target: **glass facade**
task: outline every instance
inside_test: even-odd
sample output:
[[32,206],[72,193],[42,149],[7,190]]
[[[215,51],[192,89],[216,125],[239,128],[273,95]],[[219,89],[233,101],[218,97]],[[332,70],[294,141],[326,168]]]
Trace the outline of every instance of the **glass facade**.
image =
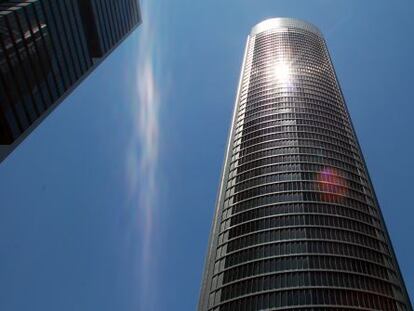
[[9,145],[27,134],[28,129],[31,128],[65,96],[131,31],[141,22],[138,0],[32,0],[30,1],[0,1],[0,145]]
[[221,184],[209,246],[199,306],[199,311],[296,310],[412,310],[411,306],[374,192],[323,37],[314,26],[298,20],[283,18],[265,20],[253,28],[247,43]]

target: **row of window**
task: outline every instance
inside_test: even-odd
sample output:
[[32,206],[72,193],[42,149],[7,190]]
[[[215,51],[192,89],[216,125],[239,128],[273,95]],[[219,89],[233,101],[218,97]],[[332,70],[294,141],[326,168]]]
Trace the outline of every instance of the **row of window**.
[[[259,70],[256,65],[250,66],[251,70],[246,71],[245,87],[242,89],[241,96],[242,99],[249,97],[249,102],[255,102],[260,101],[260,98],[255,98],[256,93],[254,92],[256,88],[264,86],[264,81],[267,81],[269,87],[279,86],[283,87],[290,86],[294,87],[302,85],[300,83],[314,87],[323,89],[338,99],[331,103],[343,111],[344,106],[338,90],[337,92],[337,86],[334,80],[330,69],[319,70],[315,70],[312,66],[306,65],[288,68],[289,72],[289,82],[288,84],[273,78],[274,71],[277,63],[270,62],[263,66],[263,69],[269,69],[268,73],[265,72],[255,76],[250,73]],[[261,83],[261,85],[254,86],[252,82],[255,84]],[[324,101],[328,104],[329,104],[329,101]]]
[[262,72],[270,71],[271,67],[281,62],[289,64],[290,67],[297,70],[304,67],[312,68],[316,74],[326,73],[327,75],[332,74],[330,65],[327,59],[321,59],[319,51],[312,50],[312,48],[306,51],[296,51],[293,53],[289,53],[290,51],[284,50],[281,45],[270,50],[264,51],[259,53],[255,52],[250,58],[253,69],[251,75],[253,77],[258,77]]
[[323,58],[323,47],[322,43],[315,38],[308,38],[304,36],[286,36],[283,32],[270,34],[264,38],[259,35],[258,34],[255,38],[254,54],[258,59],[261,55],[265,55],[273,51],[277,51],[279,49],[284,48],[287,54],[294,56],[300,52],[306,53],[304,52],[310,51],[317,55],[318,60],[319,59]]
[[[356,161],[361,165],[363,164],[360,159],[350,152],[346,154],[322,148],[318,148],[304,147],[297,146],[295,147],[284,147],[268,149],[257,151],[240,157],[239,154],[233,155],[230,163],[237,161],[237,164],[240,165],[245,164],[258,159],[273,156],[289,154],[290,155],[305,155],[330,158],[347,163],[353,165]],[[348,176],[352,179],[352,178],[349,174],[343,173]],[[353,178],[354,179],[358,180],[359,176]]]
[[364,201],[352,196],[345,196],[337,193],[306,191],[297,191],[287,192],[274,192],[264,195],[258,197],[248,198],[243,201],[237,202],[231,197],[225,201],[224,208],[232,206],[235,213],[243,211],[251,208],[260,207],[258,206],[273,204],[281,202],[293,202],[297,201],[312,202],[331,202],[331,203],[347,205],[357,208],[361,206],[366,210],[369,208],[363,204],[374,205],[374,203],[370,198],[366,197]]
[[288,64],[293,69],[302,68],[305,66],[315,69],[319,73],[323,72],[329,74],[331,69],[328,62],[320,58],[316,57],[317,52],[311,49],[307,51],[300,54],[296,53],[289,53],[289,51],[284,50],[277,46],[276,49],[271,50],[260,53],[254,53],[250,55],[249,59],[251,60],[253,69],[251,75],[252,77],[256,77],[263,72],[270,71],[272,65],[274,66],[280,63]]
[[[303,171],[299,172],[280,172],[257,177],[240,182],[234,185],[230,181],[228,184],[227,191],[234,189],[228,194],[230,195],[233,193],[237,193],[241,191],[255,187],[276,182],[293,181],[302,181],[325,182],[323,181],[330,182],[332,178],[333,183],[346,187],[350,188],[363,193],[365,192],[369,192],[368,188],[364,188],[360,181],[356,182],[345,177],[343,175],[353,175],[344,173],[333,173],[326,177],[320,177],[323,175],[323,171],[316,172]],[[232,181],[236,181],[233,178]]]
[[377,227],[380,227],[379,217],[377,213],[362,211],[351,207],[331,204],[315,203],[285,203],[256,208],[241,213],[235,214],[229,209],[222,212],[222,222],[242,223],[253,219],[276,215],[290,214],[307,213],[324,214],[348,217]]
[[373,201],[367,197],[365,202],[360,201],[347,197],[336,195],[332,195],[328,193],[308,192],[286,192],[282,193],[276,193],[269,195],[250,199],[242,202],[234,203],[233,197],[224,201],[223,212],[230,208],[232,209],[232,214],[236,214],[253,209],[262,208],[267,206],[291,203],[327,203],[341,206],[345,206],[349,208],[358,210],[374,216],[378,215]]
[[310,82],[309,86],[320,84],[322,90],[331,94],[327,96],[337,97],[339,93],[333,79],[332,70],[329,64],[322,62],[315,64],[307,60],[302,61],[296,60],[294,63],[290,58],[274,59],[278,56],[272,55],[268,55],[261,59],[252,60],[249,72],[249,87],[248,94],[253,95],[257,94],[255,91],[265,86],[283,85],[284,80],[278,80],[277,71],[283,65],[283,70],[286,69],[286,77],[292,84],[290,85],[297,85],[301,82]]
[[297,100],[300,102],[316,102],[319,106],[333,111],[342,116],[347,115],[342,98],[339,92],[335,90],[332,86],[326,86],[330,80],[325,80],[323,76],[313,76],[311,68],[307,67],[296,68],[296,74],[289,74],[289,80],[278,80],[270,74],[253,82],[251,78],[247,82],[245,91],[240,98],[248,101],[239,108],[254,109],[262,106],[261,103],[266,102],[279,103]]
[[349,141],[344,141],[334,137],[328,135],[322,134],[316,134],[313,132],[303,132],[296,131],[292,132],[286,132],[274,133],[258,137],[253,138],[248,140],[243,137],[234,141],[233,148],[240,146],[241,150],[258,144],[262,144],[265,142],[277,140],[288,140],[292,139],[313,140],[318,140],[322,141],[327,144],[331,144],[347,149],[352,150],[356,150],[356,146]]
[[[262,165],[247,167],[243,170],[240,169],[232,171],[229,174],[228,182],[230,187],[245,181],[267,175],[290,173],[321,172],[328,167],[329,167],[338,171],[343,171],[343,174],[347,177],[352,176],[355,180],[360,174],[362,175],[361,171],[353,166],[341,161],[315,155],[305,155],[288,155],[280,156],[279,161],[270,165]],[[367,187],[367,180],[364,176],[360,176],[360,184]]]
[[[281,101],[282,100],[286,100],[289,98],[298,99],[302,101],[306,101],[310,99],[315,100],[321,100],[330,101],[336,103],[340,102],[339,94],[338,96],[334,96],[320,92],[318,88],[312,89],[307,89],[301,92],[297,92],[292,89],[286,88],[282,90],[277,90],[276,88],[268,86],[258,88],[254,89],[249,88],[248,94],[247,105],[250,101],[255,102],[264,98],[270,95],[279,97]],[[268,114],[270,110],[268,111],[262,111],[246,116],[247,121],[252,118],[263,115]],[[331,118],[339,120],[339,117],[335,118],[335,115]]]
[[[254,67],[260,69],[267,65],[275,62],[275,61],[282,61],[288,63],[292,66],[298,67],[305,64],[312,66],[316,69],[315,71],[320,68],[320,71],[324,70],[329,72],[329,68],[330,70],[328,59],[323,57],[322,51],[316,48],[310,47],[306,50],[292,50],[287,44],[289,43],[280,43],[271,47],[273,48],[263,50],[256,42],[256,44],[254,52],[251,56],[251,60]],[[284,45],[288,49],[283,49]],[[256,70],[253,74],[257,74]]]
[[[279,103],[296,101],[308,103],[312,102],[325,103],[331,103],[331,109],[338,108],[340,113],[333,113],[339,116],[345,117],[347,115],[343,109],[344,107],[341,97],[338,95],[322,91],[320,87],[307,86],[306,88],[297,86],[293,83],[284,82],[276,83],[271,80],[266,84],[264,82],[261,86],[251,87],[251,82],[249,79],[249,87],[247,93],[242,95],[240,98],[247,101],[240,106],[240,111],[244,113],[243,109],[264,101],[265,100],[271,98]],[[327,104],[320,108],[329,108],[328,104]],[[254,112],[250,112],[249,117],[254,116]],[[305,70],[302,67],[301,70]],[[239,113],[237,117],[240,117]]]
[[[294,155],[281,155],[257,160],[241,165],[235,165],[239,163],[231,163],[229,169],[229,179],[243,174],[243,176],[255,177],[267,173],[274,173],[288,171],[304,171],[309,170],[302,167],[308,166],[305,164],[327,167],[339,168],[352,173],[357,176],[362,174],[363,170],[362,162],[347,163],[345,161],[321,155],[292,154]],[[328,144],[322,143],[320,141],[300,140],[286,140],[284,141],[277,141],[267,142],[260,145],[263,148],[256,148],[257,151],[273,147],[273,145],[280,145],[281,148],[291,147],[326,148],[327,151],[338,152],[340,148],[329,148]],[[261,166],[267,166],[268,168],[262,170]],[[258,175],[254,174],[258,171],[262,173]],[[248,171],[253,172],[249,175]]]
[[362,233],[370,236],[376,238],[376,229],[370,225],[354,220],[337,216],[326,215],[322,214],[305,214],[301,215],[280,215],[264,218],[254,219],[250,221],[239,224],[235,224],[231,223],[232,226],[225,230],[229,230],[229,239],[242,235],[248,234],[248,233],[276,228],[299,226],[316,226],[340,228]]
[[388,264],[385,260],[386,255],[376,250],[368,248],[363,246],[340,241],[318,241],[311,240],[307,241],[292,241],[288,242],[284,241],[277,243],[272,243],[244,249],[227,255],[218,260],[215,265],[215,274],[229,267],[250,261],[259,259],[263,259],[267,257],[287,255],[314,254],[330,254],[347,256],[359,258],[381,264]]
[[[296,59],[301,60],[301,56],[304,55],[310,57],[312,62],[316,64],[323,63],[327,63],[327,58],[323,54],[323,50],[320,44],[314,41],[308,41],[309,45],[304,48],[304,42],[298,42],[287,40],[268,40],[264,42],[256,38],[253,54],[252,61],[256,63],[263,62],[263,59],[276,58],[276,59],[289,60]],[[295,42],[297,44],[295,47]]]
[[[240,106],[240,111],[238,114],[238,118],[244,118],[247,122],[251,119],[256,117],[257,115],[277,113],[290,112],[303,113],[327,117],[339,123],[343,122],[348,119],[346,113],[339,113],[318,104],[311,104],[310,100],[302,98],[302,93],[300,93],[300,96],[291,96],[296,94],[291,91],[284,91],[279,93],[274,93],[274,97],[280,95],[279,102],[274,102],[261,106],[250,111],[247,111]],[[305,103],[300,105],[296,105],[296,100]],[[246,102],[246,106],[249,107],[250,103],[250,100]],[[251,100],[252,104],[256,101]],[[264,100],[261,97],[260,100]],[[338,106],[340,105],[338,102]]]
[[[274,126],[289,125],[307,125],[316,126],[320,128],[325,128],[335,132],[345,133],[347,136],[351,135],[352,137],[352,132],[349,126],[346,126],[342,123],[339,124],[335,123],[335,124],[318,121],[297,118],[293,120],[281,120],[260,122],[256,122],[249,127],[243,126],[236,129],[236,134],[240,133],[247,134],[255,131],[260,129]],[[310,101],[302,103],[294,101],[292,98],[288,102],[278,103],[286,108],[294,102],[299,107],[305,108],[309,106],[320,106],[320,103],[315,101]]]
[[270,95],[272,96],[262,97],[256,100],[251,100],[242,104],[240,104],[239,108],[238,117],[242,117],[246,116],[245,112],[253,107],[254,109],[261,108],[268,108],[270,104],[272,108],[286,109],[294,107],[305,109],[308,108],[318,110],[318,112],[326,112],[330,115],[341,115],[346,121],[347,117],[347,112],[342,110],[343,105],[339,102],[330,104],[322,99],[311,99],[307,98],[306,100],[289,96],[285,96],[279,97],[280,96]]
[[322,310],[337,311],[347,311],[356,309],[393,311],[408,310],[409,307],[395,300],[395,299],[369,293],[350,290],[322,288],[314,288],[310,289],[299,289],[284,291],[271,292],[258,294],[227,302],[222,304],[218,307],[213,307],[221,303],[220,293],[210,296],[209,311],[247,311],[272,310],[286,310],[287,307],[299,307],[304,306],[305,308],[295,309],[293,310],[308,311]]
[[282,271],[315,270],[331,270],[348,271],[356,273],[370,275],[384,280],[388,280],[391,274],[393,279],[396,279],[396,273],[380,265],[373,263],[353,258],[329,256],[295,256],[293,257],[286,257],[272,258],[249,263],[231,268],[213,277],[212,282],[212,290],[216,289],[224,284],[249,277],[258,275],[282,272]]
[[[281,93],[282,96],[287,95],[296,98],[296,97],[301,98],[308,94],[318,94],[318,97],[322,99],[334,99],[334,102],[340,103],[339,91],[331,88],[325,88],[322,84],[317,86],[316,80],[314,84],[310,83],[305,83],[301,81],[302,74],[299,72],[294,73],[289,72],[289,82],[279,80],[275,77],[273,71],[259,78],[251,79],[249,81],[249,88],[247,100],[247,107],[250,107],[250,102],[254,103],[262,99],[262,91],[271,91],[277,98]],[[247,115],[252,114],[256,111],[260,111],[261,106],[254,108],[250,111],[246,111]],[[303,68],[299,69],[303,71]]]
[[246,120],[243,118],[237,122],[237,129],[241,127],[248,128],[258,125],[262,123],[271,121],[288,122],[296,124],[296,120],[307,120],[317,122],[320,124],[324,124],[346,129],[348,129],[348,132],[351,131],[350,123],[345,120],[335,120],[325,116],[311,113],[295,113],[297,114],[289,113],[269,113],[250,120]]
[[[320,86],[328,90],[333,90],[337,91],[337,86],[333,79],[331,68],[329,64],[321,64],[321,71],[316,71],[314,75],[310,75],[306,72],[303,72],[301,66],[297,66],[296,67],[294,63],[289,69],[289,73],[298,74],[300,78],[300,81],[294,81],[292,82],[304,83],[309,84],[315,86]],[[254,64],[251,68],[249,82],[252,78],[255,80],[266,80],[266,73],[272,73],[273,69],[273,73],[278,63],[273,61],[269,62],[265,61],[263,65]]]
[[238,236],[232,236],[229,232],[229,241],[225,245],[220,245],[217,251],[217,256],[218,258],[232,252],[260,244],[271,243],[275,243],[284,241],[303,240],[323,240],[342,241],[360,245],[379,250],[387,248],[386,244],[380,241],[375,237],[347,230],[336,229],[327,227],[317,227],[313,226],[303,227],[294,227],[282,229],[281,228],[275,229],[273,228],[265,229],[265,231],[249,233],[240,237]]
[[388,296],[393,296],[393,292],[391,284],[385,281],[372,277],[361,275],[342,272],[308,271],[293,272],[273,274],[264,276],[251,278],[223,286],[221,293],[221,301],[223,301],[248,294],[275,289],[317,286],[335,287],[340,288],[358,289],[382,294]]
[[[314,90],[308,90],[300,92],[296,92],[293,88],[287,87],[278,91],[274,88],[268,87],[263,87],[254,91],[250,89],[249,90],[248,96],[246,104],[248,107],[249,103],[254,103],[269,97],[270,96],[278,96],[279,100],[287,102],[296,99],[306,102],[310,100],[319,100],[330,101],[339,106],[340,99],[335,97],[330,96],[323,93],[319,93],[316,89]],[[250,121],[250,119],[262,116],[268,113],[267,111],[261,111],[256,113],[245,116],[245,114],[241,115],[248,118],[247,121]],[[238,119],[242,116],[238,115]],[[335,117],[332,118],[335,120]]]
[[[250,104],[256,104],[269,97],[264,93],[273,93],[270,97],[280,101],[283,96],[279,95],[288,92],[293,95],[297,95],[298,99],[304,98],[305,94],[312,95],[309,98],[313,97],[323,102],[327,103],[331,102],[332,108],[338,108],[340,112],[344,112],[342,100],[339,93],[334,86],[329,84],[330,80],[321,72],[316,73],[313,67],[309,66],[294,67],[289,69],[288,76],[286,80],[279,80],[275,69],[277,65],[271,65],[270,68],[274,72],[263,73],[259,76],[249,79],[247,92],[243,93],[243,97],[248,99],[247,107],[250,107]],[[327,71],[326,75],[330,75]]]
[[263,72],[269,72],[271,68],[280,63],[289,64],[290,68],[297,70],[306,66],[314,69],[316,73],[324,73],[328,74],[332,73],[330,65],[326,58],[325,61],[319,57],[313,57],[319,54],[315,51],[309,50],[311,53],[304,52],[299,55],[298,53],[285,53],[288,51],[276,47],[276,49],[271,50],[262,52],[258,54],[254,53],[250,55],[249,59],[252,65],[252,69],[251,76],[256,77]]
[[290,47],[298,45],[303,45],[309,48],[314,48],[323,51],[323,43],[322,39],[311,30],[306,30],[302,28],[309,26],[305,25],[301,28],[297,28],[293,25],[289,26],[282,30],[274,29],[270,29],[266,31],[258,33],[255,37],[256,44],[255,47],[257,48],[261,47],[266,50],[270,48],[279,44],[284,44]]
[[[289,68],[289,79],[288,84],[286,81],[277,79],[277,73],[275,69],[278,63],[270,64],[269,70],[253,76],[249,80],[249,88],[248,95],[249,101],[255,97],[258,90],[269,89],[274,90],[276,94],[282,91],[294,90],[299,94],[314,90],[319,90],[322,97],[323,96],[337,98],[339,99],[339,93],[337,89],[333,87],[326,87],[323,83],[318,83],[320,79],[310,77],[302,72],[304,68],[313,68],[305,65],[299,67],[293,66]],[[308,79],[302,79],[302,77],[307,77]]]
[[[319,122],[313,122],[313,124],[308,124],[311,122],[303,122],[309,120],[299,119],[305,121],[299,121],[293,122],[293,125],[311,125],[314,127],[325,129],[328,129],[335,133],[340,134],[347,138],[352,135],[350,130],[346,131],[347,127],[344,126],[343,123],[332,125],[327,124],[323,122],[317,121]],[[301,109],[305,109],[309,107],[314,108],[319,108],[320,104],[308,103],[294,103],[292,99],[292,103],[291,101],[275,104],[272,106],[286,110],[283,112],[292,112],[291,109],[294,106]],[[248,128],[244,127],[236,131],[236,135],[239,134],[245,135],[253,133],[260,129],[264,129],[269,127],[273,127],[266,123],[264,124],[256,124],[252,127]],[[274,125],[281,125],[279,120],[279,124]]]
[[[256,74],[250,74],[249,85],[249,91],[256,90],[263,87],[273,88],[275,87],[280,89],[293,88],[293,89],[304,88],[320,89],[323,94],[330,96],[338,96],[339,93],[336,86],[331,81],[333,80],[326,79],[326,76],[318,75],[310,76],[308,72],[304,72],[303,69],[313,69],[313,67],[308,64],[291,65],[288,69],[288,84],[286,81],[277,79],[277,67],[281,62],[271,62],[259,70],[257,66],[253,66],[251,72],[256,71]],[[323,69],[329,74],[329,68]],[[247,94],[252,95],[255,93],[247,92]]]
[[258,63],[262,60],[275,55],[278,58],[288,58],[293,59],[298,58],[303,54],[311,56],[311,58],[314,64],[319,64],[328,63],[328,60],[324,52],[322,43],[316,40],[309,40],[304,37],[300,39],[306,41],[299,41],[298,38],[286,38],[281,34],[277,34],[277,36],[273,37],[262,38],[256,37],[254,49],[253,60]]
[[339,141],[356,146],[350,139],[350,137],[341,133],[337,131],[333,131],[319,127],[298,125],[292,125],[294,126],[271,127],[259,130],[255,132],[248,134],[241,133],[235,135],[235,140],[241,138],[243,143],[244,143],[255,138],[264,137],[274,133],[296,133],[300,135],[304,133],[315,134],[319,134],[319,137],[328,137],[327,140],[330,141]]
[[322,182],[306,181],[294,181],[290,182],[282,182],[264,185],[248,189],[233,195],[229,195],[226,199],[232,199],[234,204],[263,196],[267,196],[273,194],[285,194],[289,195],[290,192],[305,191],[314,192],[323,202],[340,202],[347,198],[352,198],[364,202],[366,201],[367,197],[363,194],[352,189],[335,184],[331,184]]

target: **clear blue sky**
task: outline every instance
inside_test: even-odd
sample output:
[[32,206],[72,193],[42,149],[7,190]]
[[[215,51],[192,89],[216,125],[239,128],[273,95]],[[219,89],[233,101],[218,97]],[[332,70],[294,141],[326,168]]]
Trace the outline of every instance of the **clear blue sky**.
[[143,3],[143,25],[136,31],[0,165],[0,311],[91,311],[123,311],[194,310],[197,303],[206,248],[245,40],[252,26],[265,18],[283,16],[302,18],[317,25],[325,35],[367,162],[410,295],[414,298],[413,193],[414,125],[413,73],[414,69],[414,7],[411,1],[337,1],[213,0],[205,1],[183,0],[148,0]]

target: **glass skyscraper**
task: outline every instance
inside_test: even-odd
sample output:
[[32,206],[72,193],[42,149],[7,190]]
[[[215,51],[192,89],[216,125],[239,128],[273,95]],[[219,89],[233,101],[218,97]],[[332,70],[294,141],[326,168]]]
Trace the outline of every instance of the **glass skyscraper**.
[[141,22],[141,16],[138,0],[52,0],[8,1],[0,0],[0,161],[66,96],[71,90]]
[[213,223],[201,292],[199,311],[297,310],[412,310],[412,308],[368,173],[323,36],[315,26],[299,20],[287,18],[276,18],[261,22],[252,29],[247,41],[216,209]]

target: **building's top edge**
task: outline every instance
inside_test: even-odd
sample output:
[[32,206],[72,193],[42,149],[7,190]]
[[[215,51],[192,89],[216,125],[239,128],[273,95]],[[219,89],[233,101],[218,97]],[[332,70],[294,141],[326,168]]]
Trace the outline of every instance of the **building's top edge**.
[[255,25],[252,29],[250,35],[254,36],[262,32],[274,29],[283,28],[296,28],[306,30],[316,34],[322,37],[322,34],[317,27],[312,24],[298,19],[290,18],[284,18],[273,18],[267,19]]

